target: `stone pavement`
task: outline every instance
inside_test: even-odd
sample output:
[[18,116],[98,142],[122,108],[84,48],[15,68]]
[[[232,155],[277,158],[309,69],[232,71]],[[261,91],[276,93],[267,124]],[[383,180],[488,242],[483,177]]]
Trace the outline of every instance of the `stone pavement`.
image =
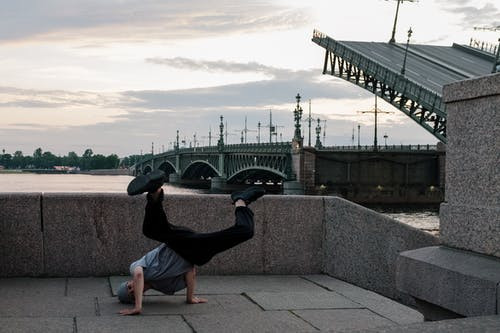
[[[290,276],[262,275],[248,276],[198,276],[197,294],[209,298],[206,304],[188,305],[182,292],[173,296],[166,296],[154,291],[147,291],[141,316],[119,316],[118,311],[127,306],[119,303],[114,295],[116,287],[128,277],[88,278],[0,278],[0,332],[241,332],[306,332],[329,331],[333,332],[362,330],[396,332],[402,329],[417,332],[421,326],[425,332],[430,332],[435,323],[422,323],[423,317],[419,312],[377,294],[325,275]],[[498,330],[500,326],[500,315],[486,320],[486,324]],[[459,327],[477,327],[477,321],[468,326],[461,323]],[[440,328],[453,327],[454,320]],[[454,328],[448,332],[458,331]]]

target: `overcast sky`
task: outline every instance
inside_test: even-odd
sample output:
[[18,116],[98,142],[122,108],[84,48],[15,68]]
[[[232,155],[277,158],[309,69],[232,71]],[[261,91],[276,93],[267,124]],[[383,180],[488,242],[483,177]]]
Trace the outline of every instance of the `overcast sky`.
[[[81,155],[86,148],[92,148],[94,153],[126,155],[150,151],[154,141],[155,153],[171,147],[176,131],[188,142],[196,135],[200,145],[208,145],[209,129],[217,136],[220,114],[228,121],[229,143],[238,143],[247,116],[248,142],[256,142],[258,121],[262,123],[262,141],[268,141],[269,109],[283,141],[293,136],[293,111],[297,92],[303,96],[302,107],[307,115],[310,99],[313,117],[321,119],[326,128],[326,145],[347,145],[352,143],[353,128],[361,124],[361,144],[373,143],[373,115],[356,113],[373,108],[374,97],[362,89],[334,77],[321,75],[324,50],[311,41],[313,28],[317,29],[338,40],[389,41],[397,2],[378,0],[325,1],[267,0],[249,1],[227,0],[21,0],[13,1],[1,0],[0,6],[0,148],[9,153],[19,150],[30,156],[37,147],[63,156],[72,150]],[[396,41],[405,41],[408,28],[413,27],[412,42],[448,46],[455,42],[467,44],[471,37],[495,43],[499,32],[475,31],[474,26],[500,26],[500,3],[492,0],[421,0],[417,3],[405,2],[401,5]],[[437,140],[399,111],[380,101],[380,109],[395,112],[379,116],[379,143],[387,133],[387,144],[435,144]]]

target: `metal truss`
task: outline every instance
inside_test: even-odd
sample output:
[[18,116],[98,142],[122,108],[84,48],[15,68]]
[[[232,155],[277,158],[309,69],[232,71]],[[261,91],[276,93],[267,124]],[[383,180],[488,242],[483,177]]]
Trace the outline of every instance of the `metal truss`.
[[333,39],[315,29],[311,40],[326,50],[323,69],[323,73],[338,77],[355,84],[379,96],[400,110],[441,141],[446,143],[446,116],[445,105],[440,94],[425,88],[402,75],[354,51],[344,44]]
[[276,174],[285,179],[289,179],[291,172],[291,158],[290,151],[286,154],[251,154],[239,153],[229,154],[225,156],[225,171],[229,179],[230,179],[239,173],[246,170],[261,170],[270,172]]

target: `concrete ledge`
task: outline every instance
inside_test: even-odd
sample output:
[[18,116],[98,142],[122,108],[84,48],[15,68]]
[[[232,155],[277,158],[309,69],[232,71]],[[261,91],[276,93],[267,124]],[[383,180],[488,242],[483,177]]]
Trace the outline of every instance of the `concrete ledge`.
[[486,75],[479,78],[470,79],[456,82],[443,86],[443,102],[448,103],[463,100],[470,99],[492,95],[500,95],[500,74],[494,74]]
[[434,236],[358,205],[340,198],[325,198],[325,239],[324,252],[325,272],[332,276],[392,298],[400,299],[405,297],[396,290],[395,278],[396,260],[400,252],[412,249],[439,244],[439,240]]
[[414,297],[439,306],[464,316],[472,316],[493,315],[499,313],[497,289],[500,282],[500,259],[495,258],[441,246],[434,246],[401,253],[397,261],[396,280],[398,289]]
[[41,203],[41,193],[32,193],[28,194],[14,193],[1,193],[0,198],[0,277],[23,276],[37,276],[43,273],[44,269],[43,256],[43,251],[42,224],[40,207]]

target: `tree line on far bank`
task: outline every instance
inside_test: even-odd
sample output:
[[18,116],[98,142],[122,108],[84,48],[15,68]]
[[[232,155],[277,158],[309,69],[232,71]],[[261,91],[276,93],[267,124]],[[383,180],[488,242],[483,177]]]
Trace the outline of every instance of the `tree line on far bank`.
[[12,154],[6,153],[4,149],[0,155],[0,165],[7,169],[52,169],[57,166],[61,166],[77,168],[81,170],[106,169],[126,168],[132,165],[142,157],[138,155],[133,155],[120,159],[115,153],[107,156],[99,154],[94,154],[92,149],[86,149],[81,157],[74,152],[70,152],[65,156],[57,156],[48,151],[43,152],[41,148],[37,148],[32,155],[24,155],[22,151],[17,151]]

